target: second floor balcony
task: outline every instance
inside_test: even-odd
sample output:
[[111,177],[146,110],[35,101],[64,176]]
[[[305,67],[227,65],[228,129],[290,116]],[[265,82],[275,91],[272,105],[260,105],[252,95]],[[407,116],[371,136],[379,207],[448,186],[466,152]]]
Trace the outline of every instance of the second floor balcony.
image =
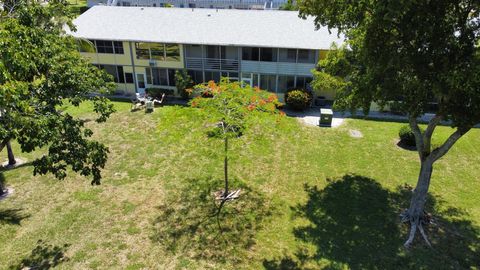
[[224,59],[212,58],[190,57],[186,57],[185,62],[186,60],[186,69],[199,69],[212,70],[233,71],[239,71],[239,60],[233,59]]

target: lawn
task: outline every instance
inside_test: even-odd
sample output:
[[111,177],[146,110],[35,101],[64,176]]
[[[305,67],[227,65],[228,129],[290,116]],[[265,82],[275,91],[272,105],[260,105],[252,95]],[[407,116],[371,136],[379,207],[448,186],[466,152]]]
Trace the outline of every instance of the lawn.
[[[102,186],[90,186],[90,180],[72,174],[61,182],[50,176],[33,176],[30,164],[2,173],[7,185],[15,190],[13,195],[0,202],[0,268],[5,269],[36,265],[55,266],[59,269],[340,269],[480,269],[480,206],[477,201],[480,188],[480,130],[474,130],[461,139],[435,167],[428,210],[434,214],[436,225],[427,229],[434,248],[429,250],[419,239],[411,250],[405,251],[402,246],[408,228],[399,223],[398,213],[408,205],[409,187],[415,184],[419,165],[416,153],[399,148],[396,144],[398,130],[402,124],[350,119],[341,127],[333,129],[306,126],[289,117],[267,116],[258,119],[258,123],[231,144],[232,152],[230,172],[233,186],[242,188],[239,200],[227,204],[220,219],[221,234],[215,218],[209,215],[212,208],[210,193],[221,186],[223,166],[221,141],[206,136],[205,131],[209,124],[198,109],[176,106],[161,107],[151,114],[129,111],[130,103],[114,102],[118,111],[105,124],[87,123],[95,132],[94,137],[110,147],[109,161],[103,173]],[[85,106],[66,110],[85,119],[92,119]],[[18,157],[31,161],[42,152],[24,154],[14,145]],[[449,134],[450,128],[441,127],[435,140],[437,144]],[[363,132],[363,138],[349,137],[350,128]]]

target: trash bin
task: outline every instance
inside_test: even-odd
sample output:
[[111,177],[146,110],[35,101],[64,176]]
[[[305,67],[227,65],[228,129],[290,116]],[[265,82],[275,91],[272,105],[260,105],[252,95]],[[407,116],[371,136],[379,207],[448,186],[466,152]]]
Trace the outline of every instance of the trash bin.
[[324,127],[331,127],[332,123],[333,116],[333,112],[331,109],[321,108],[320,111],[320,115],[319,126]]

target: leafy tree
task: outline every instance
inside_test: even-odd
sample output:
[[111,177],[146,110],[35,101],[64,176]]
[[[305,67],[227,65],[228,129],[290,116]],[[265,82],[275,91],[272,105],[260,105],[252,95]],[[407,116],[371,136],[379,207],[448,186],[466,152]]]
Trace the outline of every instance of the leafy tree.
[[242,135],[242,134],[254,118],[255,113],[263,112],[264,113],[278,113],[277,106],[280,105],[275,94],[269,93],[258,88],[253,88],[248,85],[243,85],[238,82],[231,82],[224,77],[218,85],[213,80],[206,84],[202,84],[195,86],[195,91],[200,95],[190,101],[190,105],[204,110],[212,122],[216,123],[216,127],[209,131],[209,135],[215,137],[223,139],[224,143],[224,190],[219,196],[223,203],[231,198],[232,193],[229,193],[228,166],[228,148],[229,139],[236,138]]
[[175,73],[175,83],[178,91],[182,97],[182,98],[187,99],[189,98],[191,94],[193,89],[191,88],[194,86],[194,82],[188,74],[186,70],[177,70]]
[[[424,209],[431,178],[434,163],[446,154],[458,140],[480,121],[480,56],[478,48],[480,29],[480,2],[476,0],[441,0],[437,1],[423,0],[385,0],[381,1],[369,0],[348,1],[330,0],[303,0],[299,2],[300,16],[314,15],[316,26],[327,25],[329,29],[336,28],[345,36],[347,48],[335,53],[336,61],[325,62],[322,71],[338,79],[342,78],[345,87],[340,88],[335,106],[340,108],[354,110],[361,107],[367,114],[372,101],[384,106],[393,101],[399,101],[400,109],[408,115],[409,124],[414,133],[421,167],[416,187],[413,193],[410,206],[402,215],[402,221],[410,223],[410,234],[404,246],[410,246],[418,229],[429,245],[423,226],[430,221]],[[435,129],[442,121],[448,121],[453,129],[452,134],[439,146],[432,146],[431,142]],[[438,103],[438,110],[423,132],[417,122],[418,117],[427,112],[432,101]]]
[[[105,93],[114,87],[111,76],[93,66],[79,54],[76,41],[63,30],[66,25],[73,29],[66,1],[54,0],[46,2],[33,0],[26,1],[11,1],[0,12],[0,151],[13,140],[17,140],[23,152],[31,152],[40,148],[48,149],[43,156],[34,161],[34,174],[53,173],[56,178],[64,179],[68,168],[83,175],[93,177],[92,184],[99,184],[101,177],[100,169],[104,167],[107,158],[108,148],[98,142],[89,139],[92,135],[92,131],[84,127],[84,121],[58,109],[63,105],[69,104],[77,106],[90,99],[93,103],[93,111],[98,114],[97,122],[104,122],[113,111],[113,106],[105,98],[88,96],[91,92]],[[9,151],[9,155],[14,160],[13,151]]]
[[282,4],[279,8],[279,10],[296,11],[298,10],[298,5],[297,5],[295,0],[288,0],[286,3]]

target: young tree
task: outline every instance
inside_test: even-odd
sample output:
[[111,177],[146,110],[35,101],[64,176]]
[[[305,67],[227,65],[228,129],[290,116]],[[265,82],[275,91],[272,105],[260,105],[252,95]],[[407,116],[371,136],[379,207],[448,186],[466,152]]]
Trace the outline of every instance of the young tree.
[[189,98],[191,94],[193,89],[191,88],[194,86],[194,82],[188,74],[186,70],[177,70],[175,73],[175,82],[178,93],[179,92],[183,99],[187,99]]
[[216,127],[208,133],[211,135],[223,139],[224,143],[224,189],[219,198],[223,203],[239,193],[229,191],[228,168],[228,152],[229,148],[228,143],[230,139],[240,137],[248,126],[254,114],[259,112],[266,113],[278,113],[277,106],[280,105],[275,94],[269,93],[258,88],[253,88],[249,85],[243,85],[238,82],[231,82],[224,77],[219,84],[211,81],[207,84],[202,84],[195,86],[195,91],[200,95],[190,101],[190,105],[206,111],[212,122],[216,123]]
[[[354,110],[361,107],[367,114],[371,103],[375,102],[383,106],[392,101],[400,101],[401,110],[408,115],[410,125],[415,135],[421,168],[409,208],[402,215],[402,221],[410,223],[410,234],[404,246],[410,246],[418,229],[429,245],[423,226],[428,220],[425,215],[425,205],[434,163],[446,154],[458,140],[476,124],[480,122],[480,56],[478,47],[480,30],[480,2],[476,0],[444,0],[440,1],[420,0],[408,0],[404,1],[392,0],[373,1],[369,0],[348,1],[330,0],[304,0],[299,3],[301,16],[314,15],[316,26],[325,25],[330,28],[336,28],[345,35],[347,48],[335,53],[331,60],[321,63],[324,72],[337,79],[344,78],[343,85],[338,93],[337,107]],[[454,130],[448,139],[439,146],[433,146],[431,142],[435,129],[442,121],[448,121]],[[427,111],[431,101],[438,103],[438,110],[422,133],[416,120]]]
[[53,173],[59,179],[65,178],[67,168],[93,178],[92,184],[99,184],[101,177],[100,170],[105,166],[108,150],[103,144],[87,139],[92,136],[92,131],[84,127],[84,121],[59,110],[60,106],[68,103],[78,107],[84,101],[93,100],[94,110],[99,116],[96,122],[104,122],[113,111],[113,106],[105,98],[88,96],[93,92],[103,93],[112,89],[111,77],[91,64],[79,54],[76,41],[63,30],[66,25],[73,29],[66,1],[54,0],[46,2],[33,0],[10,1],[0,12],[0,151],[7,145],[10,159],[14,159],[10,146],[10,141],[17,140],[23,152],[31,152],[39,148],[48,148],[43,156],[33,162],[35,174]]

